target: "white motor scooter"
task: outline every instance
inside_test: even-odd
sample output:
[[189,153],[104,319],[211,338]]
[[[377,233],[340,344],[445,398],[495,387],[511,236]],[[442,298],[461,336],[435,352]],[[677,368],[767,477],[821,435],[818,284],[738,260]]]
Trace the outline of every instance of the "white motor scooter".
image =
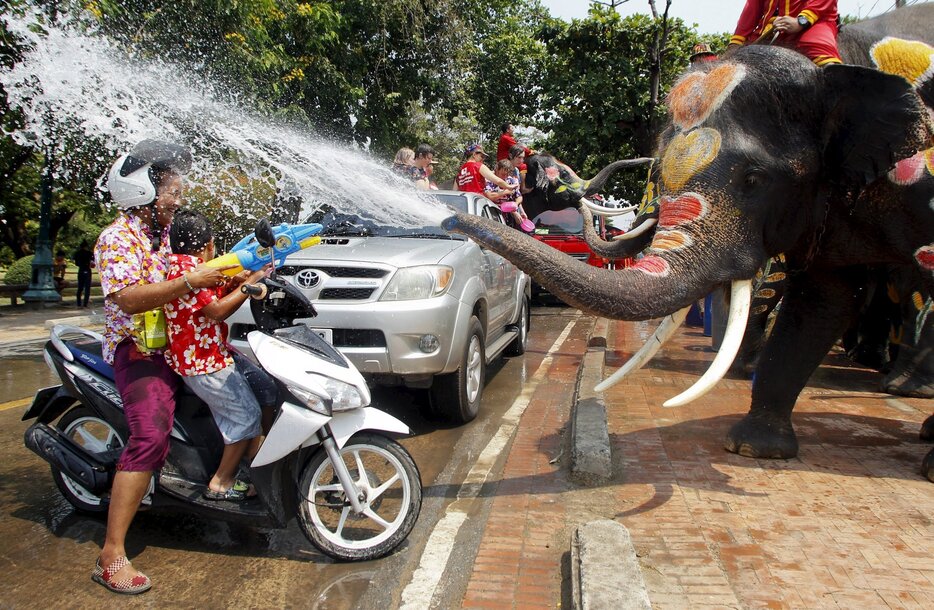
[[[201,492],[218,465],[224,444],[206,405],[190,392],[179,395],[167,462],[154,479],[151,496],[153,508],[165,506],[219,518],[268,527],[285,527],[295,516],[308,539],[325,554],[340,560],[365,560],[383,556],[395,549],[410,533],[421,509],[422,488],[419,471],[407,450],[386,434],[408,434],[405,423],[369,405],[371,396],[364,379],[347,358],[303,324],[294,325],[294,319],[315,316],[313,306],[296,287],[273,276],[240,288],[250,296],[256,326],[247,339],[262,368],[276,379],[279,400],[275,420],[249,470],[258,499],[236,502],[205,500]],[[100,335],[80,328],[56,326],[45,348],[45,359],[63,384],[40,390],[22,420],[38,419],[25,433],[25,445],[51,464],[53,477],[63,495],[80,512],[105,513],[116,463],[128,435],[120,397],[115,387],[112,368],[101,360]],[[256,236],[263,245],[275,238],[261,222]]]

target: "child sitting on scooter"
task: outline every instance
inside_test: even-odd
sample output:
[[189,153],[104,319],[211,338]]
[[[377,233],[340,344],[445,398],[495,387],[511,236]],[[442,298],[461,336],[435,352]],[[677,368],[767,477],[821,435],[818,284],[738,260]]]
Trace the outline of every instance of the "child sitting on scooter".
[[[186,386],[207,404],[215,419],[225,445],[220,464],[203,493],[204,499],[240,502],[247,498],[250,485],[237,479],[238,466],[244,454],[255,455],[261,436],[261,408],[242,369],[253,365],[242,358],[236,363],[226,345],[228,327],[223,321],[239,308],[248,296],[235,289],[244,282],[253,283],[263,278],[266,270],[253,272],[245,271],[226,281],[219,281],[216,288],[194,288],[189,285],[190,292],[164,305],[169,349],[165,352],[168,363],[182,378]],[[184,277],[186,272],[214,258],[214,244],[209,221],[200,213],[189,210],[179,210],[175,215],[169,235],[172,252],[169,259],[168,279]]]
[[498,205],[504,213],[511,214],[516,226],[527,232],[533,230],[534,226],[528,218],[522,206],[522,194],[520,193],[518,173],[509,160],[505,159],[496,162],[495,175],[507,182],[510,188],[502,188],[491,182],[487,181],[484,194],[489,199]]

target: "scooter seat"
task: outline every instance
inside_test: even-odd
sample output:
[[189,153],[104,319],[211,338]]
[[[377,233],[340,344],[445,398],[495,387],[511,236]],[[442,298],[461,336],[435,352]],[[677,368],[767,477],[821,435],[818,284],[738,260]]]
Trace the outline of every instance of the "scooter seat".
[[102,347],[100,343],[95,341],[79,340],[69,340],[64,342],[67,347],[76,360],[110,380],[114,380],[114,371],[112,366],[104,361],[102,354]]

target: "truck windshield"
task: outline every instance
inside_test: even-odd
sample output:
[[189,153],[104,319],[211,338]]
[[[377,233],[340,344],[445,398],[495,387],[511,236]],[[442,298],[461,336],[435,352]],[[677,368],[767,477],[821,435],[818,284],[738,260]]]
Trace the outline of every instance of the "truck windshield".
[[340,212],[330,206],[322,206],[308,217],[304,222],[309,223],[319,223],[324,226],[320,237],[409,237],[451,239],[451,235],[439,226],[405,227],[385,224],[354,214],[348,214]]

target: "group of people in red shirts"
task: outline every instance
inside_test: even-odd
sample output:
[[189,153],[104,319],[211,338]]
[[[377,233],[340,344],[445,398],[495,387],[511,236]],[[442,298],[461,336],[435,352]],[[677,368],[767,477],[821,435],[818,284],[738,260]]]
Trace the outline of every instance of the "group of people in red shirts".
[[517,142],[513,133],[513,126],[509,123],[504,123],[497,150],[497,162],[495,170],[491,170],[484,162],[489,156],[480,144],[471,144],[464,151],[464,161],[459,170],[455,180],[456,187],[461,191],[481,193],[498,205],[504,213],[511,215],[516,225],[521,229],[527,232],[534,230],[534,225],[530,220],[522,207],[523,181],[526,166],[524,162],[526,156],[532,154],[531,150]]

